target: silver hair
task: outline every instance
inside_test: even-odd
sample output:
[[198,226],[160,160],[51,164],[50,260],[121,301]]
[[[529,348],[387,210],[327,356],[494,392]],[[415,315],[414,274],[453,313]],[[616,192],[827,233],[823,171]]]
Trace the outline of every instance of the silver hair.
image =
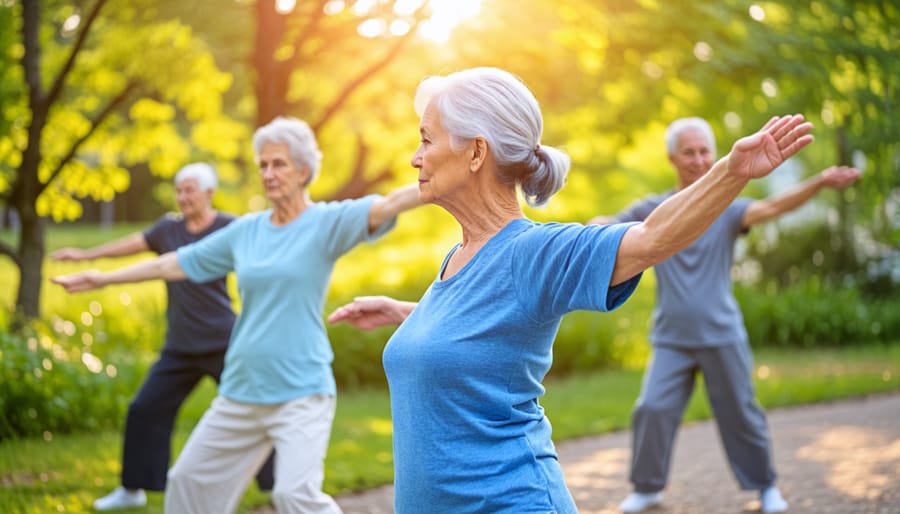
[[186,165],[177,172],[174,178],[174,183],[177,184],[187,179],[196,179],[199,187],[203,191],[208,191],[215,190],[218,185],[217,175],[215,170],[210,164],[199,162]]
[[570,157],[559,149],[539,144],[543,128],[542,115],[536,98],[520,79],[507,71],[489,67],[478,67],[457,72],[444,76],[431,76],[422,81],[417,89],[414,104],[417,113],[421,116],[429,102],[433,102],[440,115],[441,125],[450,135],[452,148],[458,151],[466,142],[478,137],[485,138],[498,165],[498,173],[504,182],[517,184],[521,189],[527,203],[532,206],[541,206],[563,187],[571,162]]
[[713,156],[716,156],[716,144],[714,135],[711,126],[705,119],[698,117],[687,117],[674,120],[667,128],[665,134],[666,149],[669,155],[674,155],[676,148],[679,136],[685,132],[691,130],[700,130],[706,137]]
[[307,167],[310,175],[306,185],[312,182],[318,175],[321,165],[322,154],[320,150],[314,133],[307,123],[296,118],[279,116],[266,125],[258,128],[255,133],[252,141],[255,154],[258,157],[264,144],[285,144],[288,148],[289,155],[294,165],[300,168]]

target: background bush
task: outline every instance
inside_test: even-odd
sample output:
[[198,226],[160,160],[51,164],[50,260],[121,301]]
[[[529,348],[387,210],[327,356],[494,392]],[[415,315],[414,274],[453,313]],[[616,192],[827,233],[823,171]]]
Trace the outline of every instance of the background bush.
[[865,298],[859,289],[851,286],[829,284],[820,277],[814,275],[801,278],[788,286],[779,287],[771,280],[762,288],[740,286],[736,287],[736,295],[742,307],[751,344],[755,347],[812,347],[849,346],[865,343],[894,343],[900,333],[900,296],[881,298]]
[[[99,291],[69,295],[53,284],[45,285],[43,301],[45,317],[21,334],[12,335],[0,332],[0,365],[4,378],[0,386],[0,438],[22,436],[49,437],[54,433],[121,427],[128,404],[163,344],[165,329],[165,288],[161,281],[109,287]],[[761,270],[777,269],[767,280],[735,286],[753,347],[823,348],[871,343],[895,344],[900,338],[900,294],[866,294],[867,281],[839,280],[841,270],[793,268],[777,254],[756,253],[751,259],[781,259],[782,264],[762,261]],[[402,300],[418,300],[433,280],[443,257],[458,238],[458,233],[436,234],[423,241],[418,226],[401,219],[398,227],[379,244],[358,246],[337,264],[324,310],[325,315],[356,296],[386,294]],[[655,275],[648,271],[630,300],[612,313],[574,312],[563,319],[554,349],[554,361],[550,378],[602,369],[640,369],[651,349],[647,337],[655,295]],[[365,332],[341,323],[327,326],[335,355],[334,372],[340,388],[344,390],[386,386],[380,355],[394,327]],[[49,251],[65,245],[91,246],[143,228],[125,225],[106,230],[89,227],[54,227]],[[88,268],[111,269],[152,256],[148,254],[128,259],[104,259],[89,263],[57,263],[46,260],[44,273],[48,277]],[[0,259],[0,280],[7,284],[17,281],[12,264]],[[0,304],[12,306],[14,287],[0,292]],[[419,217],[441,216],[423,207]],[[793,259],[805,260],[800,252]],[[234,279],[229,282],[234,294]]]
[[49,440],[55,432],[65,433],[116,428],[122,424],[124,413],[132,393],[142,378],[147,368],[142,360],[122,360],[120,365],[105,363],[85,349],[68,345],[66,338],[55,339],[51,336],[29,330],[29,335],[14,335],[0,332],[0,367],[3,379],[0,383],[0,441],[23,436],[39,436]]

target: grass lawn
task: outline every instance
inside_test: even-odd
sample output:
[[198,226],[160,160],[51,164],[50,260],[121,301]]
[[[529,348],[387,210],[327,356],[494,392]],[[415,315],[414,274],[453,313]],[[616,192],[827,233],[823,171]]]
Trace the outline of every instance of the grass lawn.
[[[89,512],[92,501],[118,484],[121,435],[118,431],[92,434],[50,435],[44,438],[0,442],[0,512],[7,514],[34,514],[50,512]],[[756,354],[757,393],[761,404],[768,409],[793,405],[900,390],[900,345],[808,351],[761,351]],[[370,488],[392,481],[391,432],[389,400],[386,390],[360,390],[340,393],[326,469],[325,491],[336,495]],[[627,428],[632,405],[640,387],[641,373],[637,370],[616,370],[583,374],[549,382],[542,403],[553,424],[556,441]],[[180,449],[192,427],[214,395],[213,383],[204,381],[183,407],[176,430],[175,449]],[[704,419],[710,414],[701,383],[685,415],[688,420]],[[254,483],[248,491],[239,512],[248,513],[256,506],[267,503],[267,496],[259,492]],[[150,493],[150,506],[141,512],[157,514],[162,512],[162,493]]]

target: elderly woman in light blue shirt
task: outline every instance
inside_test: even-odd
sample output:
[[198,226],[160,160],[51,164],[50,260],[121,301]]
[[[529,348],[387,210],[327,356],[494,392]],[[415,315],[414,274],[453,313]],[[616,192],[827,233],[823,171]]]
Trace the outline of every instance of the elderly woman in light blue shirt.
[[574,310],[612,310],[632,293],[642,271],[690,244],[724,210],[749,180],[766,174],[813,139],[801,117],[773,118],[761,131],[743,139],[696,187],[673,196],[642,223],[605,226],[533,222],[525,217],[517,198],[520,190],[530,205],[542,205],[563,186],[570,162],[567,154],[540,143],[543,125],[539,104],[524,84],[513,75],[495,68],[477,68],[425,80],[419,87],[415,103],[420,116],[421,143],[411,162],[418,172],[420,199],[444,207],[460,223],[463,240],[448,253],[433,283],[417,304],[384,297],[362,297],[334,312],[328,321],[346,321],[361,328],[401,324],[385,347],[383,359],[391,396],[395,473],[395,510],[397,514],[450,513],[577,513],[551,439],[551,426],[537,399],[545,392],[541,383],[552,362],[552,344],[563,315]]
[[278,118],[256,131],[253,142],[265,193],[273,208],[244,216],[209,237],[149,261],[106,273],[91,271],[54,279],[71,291],[89,290],[111,284],[157,279],[205,282],[235,271],[242,305],[227,351],[219,393],[191,435],[169,474],[165,502],[165,512],[222,514],[235,511],[252,476],[274,446],[276,451],[275,476],[272,499],[278,513],[340,513],[336,502],[321,490],[325,456],[335,410],[336,387],[331,366],[333,354],[321,317],[330,276],[336,260],[360,242],[376,239],[392,227],[397,214],[420,204],[416,186],[404,187],[384,196],[372,195],[360,199],[335,202],[312,202],[306,189],[319,172],[321,156],[313,133],[300,119]]

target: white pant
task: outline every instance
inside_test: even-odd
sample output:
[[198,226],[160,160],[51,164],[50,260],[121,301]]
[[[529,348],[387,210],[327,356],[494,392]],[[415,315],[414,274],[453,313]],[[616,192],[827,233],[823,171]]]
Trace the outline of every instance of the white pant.
[[165,498],[165,513],[170,514],[225,514],[235,512],[254,474],[275,446],[274,486],[271,498],[279,514],[340,514],[341,510],[334,500],[321,490],[324,474],[324,463],[337,401],[333,396],[315,395],[303,397],[284,403],[266,405],[239,403],[217,396],[192,433],[173,467],[169,470]]

